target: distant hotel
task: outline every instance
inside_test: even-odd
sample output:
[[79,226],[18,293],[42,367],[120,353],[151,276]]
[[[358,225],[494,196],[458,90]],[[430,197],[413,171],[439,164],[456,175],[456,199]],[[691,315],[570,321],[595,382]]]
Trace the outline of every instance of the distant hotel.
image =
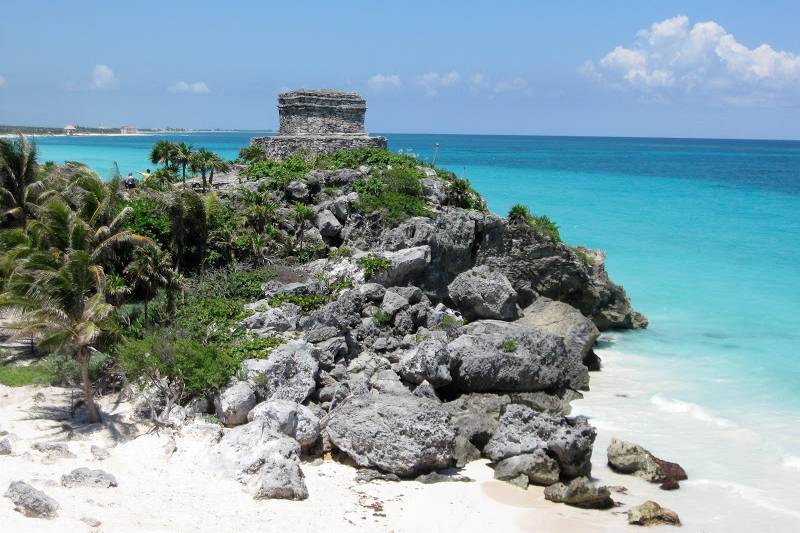
[[63,128],[65,136],[66,135],[72,135],[76,133],[77,132],[77,128],[75,125],[69,124]]
[[139,133],[139,131],[137,127],[128,125],[129,126],[124,126],[120,128],[120,133],[123,135],[134,135]]

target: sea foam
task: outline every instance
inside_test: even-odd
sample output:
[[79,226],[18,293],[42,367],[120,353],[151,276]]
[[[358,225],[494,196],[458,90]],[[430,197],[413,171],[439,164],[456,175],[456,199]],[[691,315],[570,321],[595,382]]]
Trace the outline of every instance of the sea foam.
[[666,398],[659,395],[653,395],[650,400],[660,411],[669,413],[686,414],[697,420],[712,423],[722,428],[733,426],[732,422],[721,417],[714,415],[704,408],[698,405],[693,403],[675,399]]

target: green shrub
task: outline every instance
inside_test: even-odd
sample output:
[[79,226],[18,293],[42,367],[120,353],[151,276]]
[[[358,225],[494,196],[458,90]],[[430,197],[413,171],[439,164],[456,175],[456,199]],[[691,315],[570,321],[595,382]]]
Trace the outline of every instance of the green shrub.
[[132,214],[125,224],[128,229],[138,234],[149,237],[158,243],[165,249],[170,249],[171,239],[171,223],[166,208],[163,204],[144,196],[138,196],[129,203],[133,210]]
[[[50,371],[50,379],[49,383],[56,386],[78,386],[81,382],[80,368],[77,361],[71,356],[56,353],[49,356],[43,364]],[[91,351],[89,363],[89,376],[92,383],[103,376],[108,366],[112,359],[109,354],[93,350]]]
[[253,162],[243,173],[249,179],[258,179],[264,177],[268,177],[267,187],[274,190],[282,190],[293,180],[301,179],[314,167],[303,158],[297,155],[288,157],[281,162],[269,160]]
[[239,361],[247,359],[264,359],[268,358],[272,349],[284,343],[283,339],[276,337],[266,337],[246,336],[239,344],[231,346],[228,350],[228,355]]
[[518,347],[517,343],[514,339],[508,338],[503,341],[500,346],[501,350],[508,353],[516,351]]
[[354,207],[358,210],[369,213],[378,211],[386,224],[393,227],[412,216],[431,216],[425,201],[422,197],[421,173],[415,168],[405,167],[394,167],[384,171],[378,175],[371,175],[355,183],[353,187],[355,191],[359,193],[359,200]]
[[367,148],[359,148],[351,150],[340,151],[330,154],[324,154],[317,156],[314,162],[315,167],[321,169],[333,170],[345,168],[355,169],[362,165],[366,165],[372,167],[380,166],[405,167],[415,167],[420,164],[419,161],[412,157],[399,154],[380,148],[369,147]]
[[390,269],[393,263],[388,259],[382,256],[375,254],[369,254],[369,255],[362,257],[357,260],[357,263],[364,268],[364,274],[365,280],[368,280],[377,273]]
[[453,316],[449,314],[445,314],[442,318],[439,324],[439,329],[446,329],[444,330],[454,329],[460,327],[464,324],[464,321]]
[[574,249],[575,252],[578,258],[584,265],[589,266],[594,266],[594,259],[586,253],[585,249],[579,247]]
[[330,258],[347,258],[352,257],[353,252],[352,248],[345,246],[341,246],[343,247],[333,248],[329,249],[329,254],[328,254]]
[[158,376],[174,383],[183,382],[185,396],[204,394],[210,391],[217,390],[228,382],[238,369],[240,361],[231,354],[219,350],[216,345],[204,344],[192,339],[178,338],[163,331],[158,331],[138,340],[129,340],[119,346],[118,353],[119,359],[130,379],[152,380]]
[[508,216],[509,223],[518,224],[526,224],[535,230],[549,237],[553,240],[557,242],[561,241],[559,230],[557,225],[545,215],[535,216],[529,211],[528,207],[521,204],[516,204],[511,207]]
[[382,327],[389,324],[392,319],[391,315],[379,309],[372,316],[372,320],[375,325],[379,327]]
[[330,301],[329,295],[325,294],[288,294],[286,295],[274,296],[269,299],[269,305],[273,307],[278,307],[285,303],[291,303],[297,305],[303,313],[307,314],[321,307]]

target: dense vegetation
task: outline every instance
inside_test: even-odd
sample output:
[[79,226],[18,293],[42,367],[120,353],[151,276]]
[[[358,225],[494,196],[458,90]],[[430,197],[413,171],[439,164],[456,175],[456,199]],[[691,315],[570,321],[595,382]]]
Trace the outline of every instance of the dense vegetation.
[[[282,340],[253,336],[239,326],[249,312],[244,305],[263,296],[262,284],[277,275],[271,264],[304,261],[318,257],[350,257],[353,250],[308,238],[316,211],[304,199],[288,201],[287,187],[293,182],[311,183],[314,170],[360,169],[356,180],[346,186],[359,194],[353,209],[379,217],[385,226],[394,226],[411,216],[431,216],[428,194],[437,194],[437,204],[485,210],[483,201],[467,182],[440,168],[434,172],[414,158],[372,148],[315,156],[299,154],[280,162],[264,160],[262,151],[251,146],[242,150],[237,161],[227,162],[212,152],[183,143],[157,142],[151,150],[151,162],[161,166],[132,191],[125,191],[119,178],[105,182],[80,163],[38,165],[36,146],[22,137],[0,141],[0,309],[8,335],[33,340],[48,358],[27,367],[0,366],[0,383],[56,382],[81,383],[91,421],[101,416],[92,398],[99,376],[117,375],[155,387],[172,403],[203,395],[224,385],[237,371],[243,359],[267,357]],[[296,304],[306,314],[336,298],[350,283],[346,281],[329,285],[322,294],[275,296],[264,305]],[[558,240],[558,228],[545,217],[536,217],[516,206],[511,215]],[[390,267],[388,259],[370,254],[357,260],[369,278]],[[217,191],[213,190],[215,172],[237,168],[240,184]],[[331,199],[342,191],[331,187],[320,191]],[[387,319],[378,312],[373,319],[378,325]]]

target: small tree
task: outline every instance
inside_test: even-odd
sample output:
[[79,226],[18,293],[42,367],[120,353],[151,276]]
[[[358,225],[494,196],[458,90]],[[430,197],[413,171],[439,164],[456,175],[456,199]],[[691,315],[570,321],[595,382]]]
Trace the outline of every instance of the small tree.
[[293,206],[292,211],[292,216],[295,221],[298,224],[297,233],[299,245],[299,250],[302,254],[303,249],[304,237],[306,222],[310,221],[313,218],[314,214],[313,210],[309,207],[297,201]]
[[193,152],[193,146],[185,142],[182,142],[174,146],[174,150],[172,154],[172,159],[182,170],[182,178],[184,189],[186,186],[186,167],[192,162]]
[[34,208],[36,199],[43,189],[43,183],[37,178],[37,148],[35,143],[29,143],[21,133],[16,140],[0,138],[0,203],[3,207],[2,215],[4,219],[16,220],[23,227]]
[[172,265],[170,255],[154,244],[136,249],[132,260],[125,269],[125,273],[131,278],[132,283],[144,292],[144,312],[145,324],[148,320],[148,304],[151,298],[157,294],[158,289],[167,285],[172,271]]

